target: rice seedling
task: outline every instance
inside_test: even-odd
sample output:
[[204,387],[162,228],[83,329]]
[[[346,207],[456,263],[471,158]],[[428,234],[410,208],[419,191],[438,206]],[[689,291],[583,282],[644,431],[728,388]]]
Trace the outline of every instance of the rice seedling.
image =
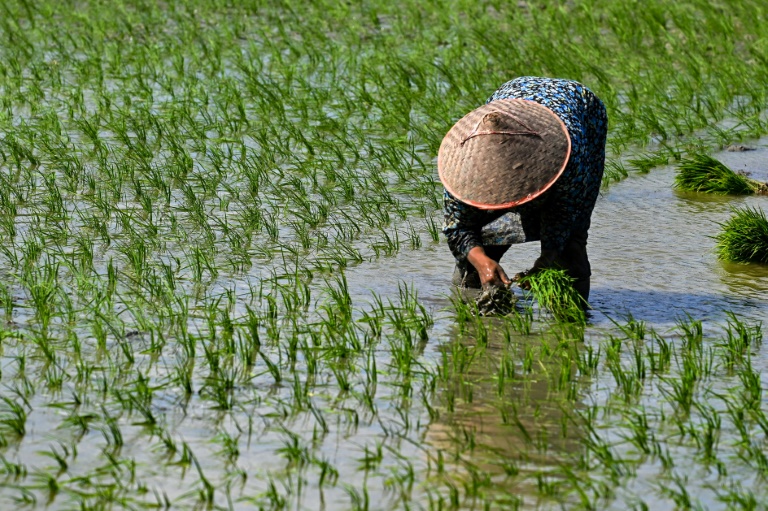
[[[550,8],[466,2],[444,11],[419,3],[309,4],[298,10],[270,0],[254,6],[187,0],[170,6],[129,1],[115,9],[13,1],[3,3],[0,57],[0,302],[4,310],[0,364],[4,383],[19,390],[4,393],[27,413],[23,437],[12,433],[22,416],[4,404],[1,506],[102,507],[301,507],[317,496],[326,507],[584,507],[596,509],[647,499],[610,490],[612,486],[677,488],[670,473],[683,455],[704,473],[728,460],[718,502],[749,502],[750,494],[734,482],[765,469],[754,433],[766,425],[750,357],[760,347],[752,325],[731,318],[729,330],[712,342],[705,334],[684,346],[639,319],[601,328],[567,329],[533,313],[530,299],[504,318],[480,318],[465,304],[438,313],[440,298],[415,293],[425,280],[403,266],[400,291],[366,272],[433,254],[441,192],[432,161],[444,130],[514,72],[580,79],[604,99],[611,121],[605,184],[625,178],[630,167],[646,171],[660,162],[764,134],[765,77],[766,35],[753,0],[721,6],[696,0],[677,5],[653,0],[639,12],[630,4],[588,1]],[[689,418],[673,413],[658,388],[682,374],[692,382]],[[515,430],[518,451],[491,442],[510,433],[480,429],[498,421]],[[555,446],[583,428],[592,439],[560,452]],[[434,431],[453,425],[458,434],[440,445]],[[506,42],[510,31],[522,34],[512,50]],[[623,438],[647,459],[626,452]],[[509,487],[531,490],[510,499]]]
[[621,161],[613,160],[609,160],[606,164],[602,181],[603,188],[607,188],[611,183],[620,181],[629,175],[625,166]]
[[757,207],[747,206],[741,209],[732,209],[733,215],[728,221],[720,224],[721,230],[714,238],[716,242],[715,249],[719,258],[726,261],[768,263],[768,220],[762,210]]
[[628,160],[627,163],[633,168],[642,173],[647,173],[656,166],[666,165],[669,161],[669,155],[662,153],[654,154],[650,153],[648,154],[642,154]]
[[762,194],[768,193],[768,184],[762,183],[735,172],[718,160],[706,154],[694,154],[680,161],[677,167],[677,173],[675,177],[675,188],[686,191],[718,194],[739,195]]
[[745,325],[736,315],[729,311],[728,314],[727,325],[725,330],[726,338],[723,342],[718,345],[721,347],[721,358],[724,364],[727,368],[732,370],[738,365],[745,364],[748,362],[751,350],[761,343],[762,337],[762,325]]
[[527,286],[541,307],[551,312],[558,321],[584,323],[586,319],[584,309],[587,304],[573,287],[573,279],[567,275],[565,270],[549,268],[525,277],[520,281],[521,285]]

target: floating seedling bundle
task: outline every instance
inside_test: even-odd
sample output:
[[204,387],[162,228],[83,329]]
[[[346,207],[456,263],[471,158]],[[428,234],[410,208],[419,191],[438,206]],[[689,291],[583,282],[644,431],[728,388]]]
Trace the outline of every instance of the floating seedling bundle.
[[[726,195],[739,195],[768,194],[768,184],[750,178],[743,174],[737,173],[715,158],[704,154],[696,154],[680,162],[675,180],[675,187],[681,190]],[[739,210],[735,209],[733,218],[721,224],[722,231],[714,238],[717,242],[716,249],[719,259],[736,262],[755,262],[768,263],[768,222],[763,211],[758,208],[747,207]]]
[[675,187],[685,191],[733,195],[768,194],[768,184],[750,178],[745,175],[737,173],[715,158],[704,154],[696,154],[688,158],[682,160],[678,166],[678,172],[675,179]]
[[762,210],[758,208],[745,207],[744,209],[734,209],[734,216],[729,220],[721,225],[722,230],[715,238],[717,243],[716,248],[719,259],[736,262],[749,262],[768,263],[768,220]]

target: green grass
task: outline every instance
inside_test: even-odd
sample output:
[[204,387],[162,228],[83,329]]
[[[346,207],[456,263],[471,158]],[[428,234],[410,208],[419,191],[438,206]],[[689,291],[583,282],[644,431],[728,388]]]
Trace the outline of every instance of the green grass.
[[675,179],[675,187],[684,191],[718,194],[739,195],[746,195],[768,192],[768,184],[759,182],[742,175],[736,173],[718,160],[705,154],[694,154],[688,158],[681,160],[677,167],[678,169]]
[[763,210],[758,207],[747,207],[740,209],[734,209],[732,218],[720,225],[721,231],[715,236],[717,253],[719,258],[726,261],[768,263],[768,221]]

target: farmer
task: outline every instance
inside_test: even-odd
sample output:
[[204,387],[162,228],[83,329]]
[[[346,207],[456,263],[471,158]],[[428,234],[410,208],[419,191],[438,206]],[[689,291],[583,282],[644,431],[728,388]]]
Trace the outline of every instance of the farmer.
[[456,123],[443,139],[438,156],[438,171],[445,190],[443,231],[457,263],[453,283],[458,286],[474,288],[511,283],[498,261],[512,244],[540,240],[541,252],[531,268],[514,276],[515,281],[545,268],[563,268],[575,280],[574,287],[586,301],[589,296],[591,270],[586,248],[591,216],[599,190],[604,167],[607,120],[604,105],[590,90],[575,81],[532,77],[521,77],[505,83],[493,94],[485,105],[472,111]]

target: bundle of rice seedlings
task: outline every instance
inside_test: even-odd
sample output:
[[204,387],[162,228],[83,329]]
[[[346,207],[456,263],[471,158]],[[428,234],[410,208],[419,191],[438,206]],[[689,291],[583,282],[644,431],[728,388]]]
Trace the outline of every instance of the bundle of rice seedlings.
[[497,286],[493,285],[484,287],[481,293],[476,300],[477,311],[480,316],[505,316],[511,313],[514,308],[516,301],[515,295],[507,285]]
[[718,194],[746,195],[760,193],[768,193],[768,184],[757,181],[735,172],[718,160],[705,154],[696,154],[689,158],[681,160],[675,180],[675,187],[682,190],[688,191]]
[[748,207],[739,210],[734,209],[734,216],[725,223],[720,224],[722,230],[715,238],[718,257],[723,260],[737,262],[749,262],[768,263],[768,220],[761,209]]
[[548,268],[524,277],[520,281],[521,286],[528,287],[542,308],[549,310],[558,321],[586,323],[586,315],[584,310],[587,305],[581,296],[573,287],[574,279],[568,275],[565,270]]

